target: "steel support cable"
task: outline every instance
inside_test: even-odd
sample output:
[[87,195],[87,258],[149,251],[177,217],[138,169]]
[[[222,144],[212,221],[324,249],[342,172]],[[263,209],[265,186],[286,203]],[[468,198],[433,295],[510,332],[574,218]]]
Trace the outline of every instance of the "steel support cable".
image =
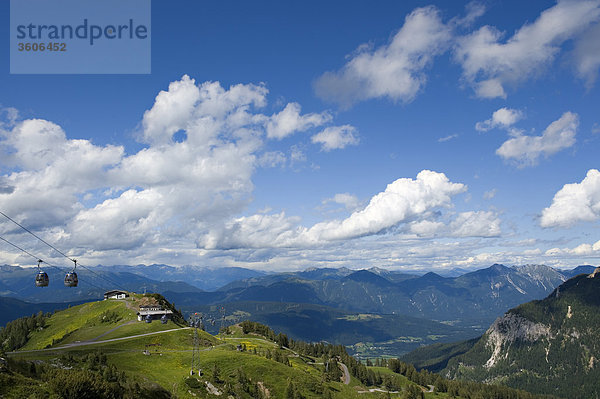
[[36,238],[48,246],[53,249],[64,257],[74,262],[78,266],[87,270],[92,273],[98,277],[103,279],[116,286],[116,288],[123,289],[121,290],[127,291],[117,283],[109,278],[101,275],[91,270],[85,266],[80,264],[77,264],[75,259],[70,257],[51,244],[44,240],[34,233],[4,213],[5,212],[0,211],[0,214]]
[[[40,260],[47,265],[57,270],[62,273],[66,272],[62,269],[43,260],[39,257],[36,256],[32,254],[26,250],[11,242],[0,236],[0,239],[10,245],[35,259]],[[90,285],[103,291],[108,291],[104,288],[99,286],[92,283],[88,281],[83,281],[86,283]]]
[[33,236],[65,257],[72,261],[75,259],[72,259],[61,251],[44,240],[28,229],[1,211],[0,210],[0,214]]

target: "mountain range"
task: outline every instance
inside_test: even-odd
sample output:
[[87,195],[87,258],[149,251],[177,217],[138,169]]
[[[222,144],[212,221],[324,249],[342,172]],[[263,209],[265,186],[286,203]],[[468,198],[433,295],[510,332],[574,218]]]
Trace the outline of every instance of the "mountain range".
[[[438,342],[444,343],[480,336],[495,318],[519,304],[544,297],[573,275],[592,271],[594,266],[583,266],[570,270],[561,270],[542,265],[531,265],[511,267],[495,264],[490,267],[453,277],[445,277],[432,272],[421,275],[381,269],[355,270],[344,268],[312,268],[305,271],[267,274],[239,268],[211,269],[192,266],[177,268],[165,265],[107,266],[79,269],[80,285],[72,290],[62,285],[63,275],[51,268],[47,270],[51,283],[49,287],[37,288],[32,284],[36,269],[0,266],[0,295],[31,302],[45,303],[99,300],[105,290],[117,288],[137,292],[158,292],[166,297],[185,313],[201,311],[218,323],[206,325],[208,329],[217,332],[221,324],[221,307],[226,313],[225,323],[239,322],[244,318],[273,325],[293,338],[311,341],[319,339],[349,345],[354,352],[364,357],[385,355],[397,356],[423,345]],[[203,277],[205,287],[219,283],[226,283],[215,291],[205,291],[198,287]],[[414,329],[415,323],[423,328]]]
[[421,276],[375,269],[354,271],[347,269],[313,269],[301,272],[266,275],[233,282],[216,291],[190,295],[184,292],[163,292],[180,306],[209,305],[252,301],[296,303],[308,303],[356,312],[388,314],[401,314],[430,319],[450,324],[485,328],[497,317],[507,310],[524,302],[545,297],[555,288],[573,275],[594,270],[594,266],[584,266],[571,270],[564,271],[541,265],[529,265],[512,267],[496,264],[488,268],[467,273],[457,277],[444,277],[431,272]]

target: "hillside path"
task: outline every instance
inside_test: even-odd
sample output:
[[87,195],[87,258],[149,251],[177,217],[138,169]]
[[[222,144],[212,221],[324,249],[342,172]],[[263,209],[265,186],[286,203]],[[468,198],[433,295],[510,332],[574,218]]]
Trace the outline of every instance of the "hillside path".
[[137,323],[137,321],[133,320],[119,325],[100,335],[92,339],[87,341],[82,341],[85,342],[92,342],[96,341],[101,338],[124,326]]
[[356,392],[359,394],[370,393],[381,392],[379,393],[384,393],[397,394],[401,392],[399,391],[390,391],[379,388],[371,388],[367,390],[360,390]]
[[345,385],[349,385],[350,383],[351,378],[349,372],[349,371],[346,365],[340,362],[341,363],[339,363],[343,371],[343,381]]
[[126,337],[116,338],[106,340],[96,341],[92,341],[76,342],[57,347],[33,350],[7,352],[7,354],[11,354],[30,353],[46,351],[53,351],[67,349],[75,347],[91,345],[121,341],[140,337],[149,336],[182,330],[189,329],[191,328],[189,327],[180,328],[167,330],[149,333],[140,334]]

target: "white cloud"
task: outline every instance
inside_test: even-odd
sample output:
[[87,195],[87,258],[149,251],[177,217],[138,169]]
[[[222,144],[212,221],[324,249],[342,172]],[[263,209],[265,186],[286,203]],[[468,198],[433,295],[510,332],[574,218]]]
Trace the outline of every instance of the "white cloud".
[[432,237],[441,231],[445,229],[446,225],[442,222],[427,220],[421,220],[410,223],[409,231],[415,234],[420,237]]
[[411,102],[425,84],[426,78],[424,71],[435,56],[445,51],[451,38],[450,28],[442,22],[438,8],[432,6],[416,9],[407,16],[403,26],[392,38],[389,43],[374,50],[365,45],[360,46],[345,65],[338,71],[325,73],[315,82],[316,95],[347,107],[358,101],[375,98],[386,97],[394,101]]
[[305,162],[307,159],[306,155],[301,146],[295,144],[295,145],[291,146],[290,151],[290,162],[293,167],[295,164]]
[[573,248],[552,248],[546,251],[545,254],[547,256],[562,256],[566,255],[585,256],[589,256],[600,257],[600,240],[593,244],[583,243]]
[[540,222],[541,227],[569,227],[579,222],[594,221],[600,218],[600,172],[596,169],[590,169],[587,173],[586,177],[579,183],[565,184],[562,189],[557,192],[554,197],[551,206],[543,210]]
[[300,115],[301,108],[298,103],[289,103],[283,110],[276,114],[272,115],[266,126],[267,137],[274,139],[282,139],[298,131],[304,131],[312,127],[320,126],[330,121],[333,117],[327,112],[306,114],[304,115]]
[[477,1],[471,1],[465,6],[466,14],[463,18],[455,18],[452,22],[459,26],[470,26],[473,22],[484,14],[486,10],[485,5]]
[[501,221],[495,213],[490,211],[472,211],[468,212],[463,212],[457,215],[456,219],[450,223],[451,235],[457,237],[495,237],[500,235],[501,231],[500,225]]
[[221,86],[219,82],[205,82],[200,85],[196,85],[194,80],[185,74],[180,81],[171,82],[168,91],[161,91],[157,96],[151,109],[145,112],[142,122],[142,140],[154,148],[162,146],[169,146],[173,144],[173,135],[179,131],[184,131],[186,135],[186,143],[196,148],[222,144],[222,138],[232,138],[229,134],[239,133],[246,135],[252,132],[251,128],[263,125],[269,119],[262,114],[249,112],[250,108],[261,109],[266,103],[266,96],[268,91],[263,85],[243,84],[233,85],[227,90]]
[[482,132],[488,131],[492,129],[500,127],[501,128],[507,129],[518,121],[523,118],[523,114],[521,111],[504,107],[497,110],[492,114],[492,118],[486,120],[482,122],[477,122],[475,126],[476,130]]
[[552,63],[564,42],[577,36],[594,22],[600,20],[600,3],[596,0],[587,1],[560,1],[554,6],[542,12],[538,19],[531,23],[523,25],[513,36],[502,42],[503,33],[491,26],[485,26],[474,32],[459,39],[455,48],[455,59],[462,65],[464,78],[474,86],[477,96],[485,98],[506,97],[505,85],[513,85],[542,72],[546,66]]
[[146,142],[152,144],[167,144],[171,139],[173,134],[179,130],[184,129],[191,118],[196,104],[200,97],[200,91],[193,80],[188,75],[184,75],[181,80],[170,83],[168,91],[162,91],[156,96],[154,105],[151,109],[145,112],[143,120],[143,136]]
[[574,145],[576,132],[579,123],[577,114],[566,112],[559,119],[551,123],[544,131],[541,136],[531,136],[519,135],[506,141],[496,150],[496,154],[506,160],[514,160],[521,167],[536,165],[541,155],[547,157]]
[[457,134],[453,134],[443,137],[439,138],[437,141],[441,143],[442,142],[446,142],[456,138],[460,135]]
[[596,0],[559,0],[557,4],[543,11],[535,21],[523,25],[510,37],[495,27],[487,25],[463,36],[458,36],[456,32],[467,28],[486,11],[481,3],[473,2],[467,5],[467,13],[463,18],[456,17],[445,23],[441,20],[439,8],[431,6],[416,9],[406,16],[403,26],[386,44],[376,47],[370,44],[360,45],[339,70],[326,72],[315,81],[315,91],[319,97],[337,103],[346,108],[357,102],[375,98],[384,98],[405,103],[411,102],[425,86],[427,80],[426,71],[436,57],[452,47],[454,59],[462,66],[462,79],[473,87],[477,96],[483,98],[506,98],[508,87],[539,76],[552,64],[560,53],[565,42],[575,39],[577,43],[572,57],[577,75],[586,81],[588,88],[594,83],[600,66],[597,37],[600,18],[600,2]]
[[600,37],[600,23],[597,23],[578,39],[574,52],[574,61],[577,75],[584,80],[587,88],[591,88],[596,81],[600,67],[600,40],[597,39]]
[[333,198],[328,198],[322,201],[322,204],[325,205],[330,203],[334,203],[342,205],[349,211],[355,211],[359,207],[360,203],[359,199],[356,196],[349,193],[336,193]]
[[497,189],[494,188],[494,189],[484,192],[483,197],[483,199],[488,200],[493,199],[495,196],[497,192]]
[[460,183],[453,183],[442,173],[425,170],[419,173],[416,179],[401,178],[388,185],[384,191],[374,196],[365,208],[354,213],[346,219],[318,223],[306,231],[306,237],[309,241],[334,240],[354,238],[378,233],[426,213],[436,208],[451,206],[451,197],[466,191],[466,186]]
[[[297,226],[282,214],[268,216],[264,215],[237,219],[224,230],[213,230],[204,238],[199,241],[199,245],[211,245],[211,248],[227,248],[231,246],[246,246],[253,249],[268,242],[270,247],[309,246],[320,245],[327,242],[352,239],[382,233],[399,225],[411,222],[417,219],[428,217],[433,210],[452,206],[452,197],[466,190],[466,186],[460,183],[453,183],[442,173],[425,170],[418,174],[416,179],[401,178],[388,185],[384,191],[372,197],[368,205],[362,209],[355,212],[345,219],[320,222],[309,228]],[[261,221],[261,225],[274,226],[273,230],[262,229],[269,237],[255,240],[258,236],[243,233],[253,230],[243,225],[247,223],[254,225],[257,219]],[[463,224],[471,223],[474,218],[483,217],[490,221],[487,215],[466,216],[455,225],[458,232]],[[475,232],[477,236],[483,235],[480,229]]]
[[91,189],[108,187],[106,170],[119,163],[123,154],[123,148],[114,146],[98,147],[85,140],[68,140],[63,130],[56,124],[40,119],[31,119],[16,123],[5,141],[0,143],[11,156],[3,158],[2,162],[16,167],[16,171],[6,175],[1,179],[5,188],[0,193],[0,207],[8,214],[31,226],[57,225],[73,217],[83,207],[76,198]]
[[344,125],[340,126],[333,126],[325,128],[324,130],[312,136],[311,139],[312,143],[320,143],[322,146],[322,150],[327,152],[336,149],[342,149],[349,145],[356,145],[359,143],[359,139],[356,133],[356,129],[350,125]]
[[266,152],[261,155],[258,160],[258,164],[263,167],[267,167],[272,168],[280,166],[285,166],[287,160],[286,155],[279,151],[269,151],[271,152]]
[[0,134],[5,134],[4,129],[8,129],[13,127],[18,119],[19,118],[19,114],[18,110],[12,107],[7,107],[3,108],[0,108]]
[[90,209],[81,210],[68,225],[68,230],[71,235],[76,237],[76,241],[84,243],[93,243],[95,249],[99,250],[122,249],[131,249],[155,238],[151,232],[155,227],[159,226],[171,217],[172,213],[166,214],[165,199],[161,193],[153,189],[138,191],[130,189],[118,197],[109,199]]
[[285,246],[288,240],[296,234],[294,226],[298,223],[298,218],[292,218],[286,217],[285,212],[277,214],[258,214],[238,218],[226,223],[222,228],[218,228],[213,229],[197,241],[198,247],[209,249],[265,248],[281,246]]
[[[284,220],[294,225],[297,219],[280,216],[245,217],[230,223],[249,203],[254,186],[252,179],[256,167],[273,167],[307,161],[300,145],[292,145],[289,156],[280,151],[264,151],[267,136],[278,138],[329,122],[332,118],[328,112],[300,115],[300,106],[295,103],[289,104],[280,112],[268,117],[259,111],[267,104],[268,91],[263,85],[239,84],[224,88],[217,81],[198,84],[186,74],[181,79],[170,84],[167,90],[159,92],[152,107],[146,111],[140,124],[139,140],[147,145],[136,153],[126,154],[124,148],[110,145],[97,146],[86,140],[69,139],[61,127],[49,121],[39,119],[17,120],[18,112],[5,109],[6,117],[0,128],[0,152],[6,155],[0,161],[10,172],[0,175],[0,209],[45,236],[61,248],[71,248],[70,252],[86,255],[99,262],[124,260],[128,263],[145,261],[154,262],[177,251],[188,256],[183,262],[189,262],[206,252],[189,245],[213,230],[235,229],[236,224],[260,230],[260,226],[277,232],[275,224]],[[250,235],[253,239],[260,235],[260,231]],[[240,235],[249,231],[242,229]]]

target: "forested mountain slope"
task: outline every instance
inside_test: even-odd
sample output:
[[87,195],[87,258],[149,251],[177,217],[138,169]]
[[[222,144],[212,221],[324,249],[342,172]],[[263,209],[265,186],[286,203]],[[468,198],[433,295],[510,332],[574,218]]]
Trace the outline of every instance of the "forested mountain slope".
[[450,360],[443,374],[449,378],[453,378],[500,383],[534,392],[551,394],[567,398],[597,398],[600,393],[600,267],[593,273],[574,277],[555,289],[547,298],[518,306],[496,320],[471,350]]

